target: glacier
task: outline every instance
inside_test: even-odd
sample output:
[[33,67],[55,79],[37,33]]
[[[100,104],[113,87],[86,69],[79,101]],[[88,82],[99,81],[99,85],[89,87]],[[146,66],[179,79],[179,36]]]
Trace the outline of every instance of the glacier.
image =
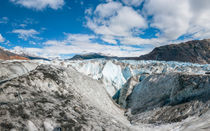
[[109,60],[102,59],[98,60],[86,60],[78,61],[80,60],[72,61],[66,61],[66,66],[71,66],[77,70],[78,71],[94,79],[96,79],[102,81],[106,86],[107,92],[112,96],[125,84],[127,80],[133,76],[144,74],[148,74],[167,73],[176,73],[180,72],[190,74],[204,74],[210,70],[210,65],[208,64],[203,65],[190,63],[178,62],[153,61],[145,61],[123,60]]
[[32,70],[34,70],[39,64],[40,66],[40,63],[36,61],[29,61],[13,60],[10,60],[6,61],[0,62],[0,84],[3,81],[7,80],[20,76],[29,72]]
[[[175,73],[200,74],[204,74],[210,70],[210,64],[203,64],[205,65],[182,62],[176,62],[154,61],[150,60],[148,61],[140,60],[142,61],[128,60],[119,60],[113,59],[109,60],[101,59],[95,59],[91,60],[57,60],[51,61],[37,60],[33,60],[29,62],[21,62],[21,60],[11,61],[7,61],[10,63],[9,68],[4,66],[4,62],[0,63],[1,64],[0,69],[0,82],[4,78],[8,78],[8,77],[12,78],[26,73],[34,69],[39,65],[43,64],[47,64],[56,65],[68,68],[72,67],[79,72],[94,79],[101,81],[106,87],[107,92],[111,97],[114,96],[117,91],[122,88],[124,84],[126,84],[127,80],[133,76],[145,74],[171,73]],[[141,80],[144,77],[140,77]]]
[[[210,71],[210,64],[203,65],[197,64],[177,62],[151,61],[118,60],[114,59],[109,60],[101,59],[96,60],[56,60],[50,61],[38,60],[22,61],[24,60],[10,61],[0,61],[0,84],[1,88],[0,93],[0,117],[7,115],[8,119],[2,123],[9,128],[14,128],[14,122],[17,129],[38,130],[49,130],[70,129],[69,126],[74,130],[81,128],[85,130],[101,130],[105,129],[110,130],[152,130],[163,131],[172,130],[176,131],[183,130],[190,130],[209,129],[210,120],[209,103],[208,95],[210,87],[210,77],[205,73]],[[118,105],[110,98],[118,94]],[[67,125],[73,121],[73,126]]]

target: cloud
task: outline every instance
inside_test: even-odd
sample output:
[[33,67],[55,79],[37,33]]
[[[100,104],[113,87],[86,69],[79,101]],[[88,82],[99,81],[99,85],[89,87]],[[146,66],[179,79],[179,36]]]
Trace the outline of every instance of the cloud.
[[209,18],[210,10],[210,4],[208,0],[203,0],[199,2],[194,0],[189,0],[190,8],[193,14],[190,25],[190,28],[189,28],[187,33],[190,34],[190,33],[194,35],[192,36],[195,38],[203,39],[204,38],[210,38],[210,16]]
[[5,42],[5,38],[0,34],[0,42]]
[[57,46],[62,45],[68,44],[75,45],[85,45],[89,43],[92,43],[92,40],[98,38],[94,35],[82,34],[73,34],[65,33],[66,37],[65,39],[61,41],[55,40],[49,40],[43,43],[45,45],[59,45]]
[[121,44],[132,45],[150,45],[159,46],[167,43],[168,41],[166,39],[156,38],[145,39],[138,37],[124,37],[126,38],[122,38],[120,39],[121,43]]
[[14,20],[16,21],[12,22],[12,26],[15,28],[26,28],[26,27],[31,25],[35,25],[39,23],[38,21],[32,18],[26,18],[23,20]]
[[151,27],[158,28],[161,32],[159,37],[161,38],[165,38],[169,40],[175,40],[180,37],[184,35],[191,35],[192,39],[198,39],[209,38],[210,36],[210,19],[209,15],[210,11],[210,4],[208,0],[196,1],[198,0],[169,0],[171,1],[165,0],[146,0],[144,7],[145,14],[148,16],[152,16],[152,19],[148,21],[151,25]]
[[21,5],[27,8],[30,8],[38,10],[43,10],[43,9],[48,7],[56,10],[60,8],[64,5],[64,0],[9,0],[12,2],[16,4]]
[[142,54],[149,53],[147,52],[151,51],[151,48],[149,48],[145,50],[140,48],[136,48],[128,46],[110,45],[98,44],[100,43],[95,42],[95,39],[97,39],[97,36],[93,35],[83,34],[65,34],[66,36],[64,40],[59,40],[61,41],[55,40],[50,40],[43,43],[43,48],[26,48],[16,47],[13,49],[19,51],[35,55],[39,55],[47,57],[58,57],[64,55],[74,54],[95,53],[102,53],[106,55],[119,56],[138,56]]
[[[117,2],[112,0],[106,0],[106,2],[98,5],[94,8],[89,8],[85,10],[86,20],[85,26],[94,32],[94,34],[65,34],[65,38],[62,40],[49,40],[43,43],[43,48],[23,48],[23,50],[47,56],[58,56],[70,54],[91,53],[89,52],[103,53],[107,55],[126,56],[138,56],[147,53],[152,50],[153,47],[172,43],[182,42],[187,40],[209,38],[210,36],[210,4],[209,0],[204,0],[200,1],[196,0],[131,0],[118,0]],[[29,38],[36,38],[39,33],[35,29],[27,30],[19,29],[12,32],[18,34],[19,38],[26,40]],[[53,8],[48,4],[43,8],[48,7]],[[155,34],[146,36],[148,33]],[[157,32],[153,33],[153,28]],[[18,0],[22,2],[27,0]],[[103,41],[103,44],[98,42]],[[34,0],[36,3],[38,0]]]
[[151,21],[151,27],[154,27],[160,29],[161,33],[162,33],[161,36],[162,37],[168,38],[169,40],[173,39],[177,39],[180,36],[186,33],[188,28],[189,28],[190,19],[192,16],[189,5],[187,0],[169,0],[171,1],[165,0],[154,0],[156,1],[151,0],[147,0],[145,5],[144,6],[145,11],[148,16],[153,16],[152,20]]
[[85,10],[85,14],[90,15],[92,14],[92,8],[88,8]]
[[130,7],[124,6],[123,7],[121,3],[117,2],[108,2],[110,3],[102,4],[101,4],[97,6],[95,12],[94,10],[94,15],[92,19],[90,18],[88,18],[87,26],[97,34],[99,34],[107,36],[119,37],[124,36],[122,37],[129,36],[130,36],[136,33],[135,30],[136,30],[148,27],[147,26],[146,22],[142,16],[132,8]]
[[134,7],[140,6],[143,1],[144,0],[122,0],[124,4],[125,3],[127,5],[132,6],[136,6]]
[[0,19],[0,24],[7,24],[9,20],[9,18],[7,17],[3,17],[1,18]]
[[105,42],[113,44],[117,44],[117,42],[114,37],[107,35],[108,36],[103,36],[101,39]]
[[[12,49],[14,50],[10,50],[13,52],[18,54],[22,54],[25,53],[26,54],[38,56],[42,54],[40,54],[38,53],[43,51],[43,49],[39,48],[26,48],[18,46],[17,46]],[[42,57],[44,57],[43,55]]]
[[81,42],[82,43],[86,43],[84,42],[88,43],[93,42],[91,41],[97,37],[95,35],[81,34],[66,34],[67,36],[67,41],[72,43],[75,44],[79,44]]
[[25,41],[29,39],[30,38],[37,39],[41,39],[35,35],[39,34],[40,33],[33,29],[26,30],[24,29],[16,29],[11,32],[17,34],[18,34],[18,38],[25,40]]
[[115,15],[120,8],[122,8],[122,4],[118,2],[111,2],[113,1],[109,2],[105,4],[99,4],[96,8],[94,12],[98,17],[102,18],[109,17]]
[[123,6],[122,3],[118,2],[108,1],[107,3],[99,4],[94,11],[88,13],[89,15],[87,18],[87,27],[94,31],[94,33],[101,36],[101,40],[105,42],[113,44],[117,44],[117,41],[120,40],[125,37],[132,37],[139,34],[140,32],[139,30],[147,28],[147,24],[145,20],[142,15],[131,7],[127,6]]
[[[122,0],[122,2],[116,2],[109,0],[105,3],[99,4],[94,11],[93,9],[88,11],[87,16],[87,27],[91,29],[97,35],[99,35],[101,40],[108,43],[115,44],[119,43],[125,45],[143,45],[147,44],[156,46],[168,44],[180,41],[179,39],[184,39],[188,40],[193,39],[202,39],[210,37],[210,2],[207,0],[198,1],[196,0],[154,0],[144,0],[144,4],[143,0]],[[141,37],[141,34],[144,34],[144,31],[153,28],[158,30],[155,36],[149,38],[145,38]],[[139,10],[136,10],[136,7],[143,4],[143,8]]]
[[61,45],[65,45],[65,42],[63,41],[51,40],[49,40],[45,42],[42,44],[50,46],[54,46],[59,45],[57,46]]
[[0,34],[0,43],[8,46],[12,46],[10,44],[10,41],[6,39],[1,35],[3,34]]

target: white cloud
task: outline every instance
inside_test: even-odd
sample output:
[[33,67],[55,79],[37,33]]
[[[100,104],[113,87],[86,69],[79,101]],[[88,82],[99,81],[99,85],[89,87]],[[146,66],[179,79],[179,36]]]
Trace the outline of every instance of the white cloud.
[[97,37],[95,35],[81,34],[66,34],[67,36],[67,41],[68,41],[74,44],[77,44],[81,42],[82,43],[89,43],[93,40],[91,39],[95,39]]
[[[38,56],[41,55],[39,52],[43,52],[43,49],[39,48],[25,48],[18,46],[17,46],[12,49],[14,50],[10,50],[13,52],[19,54],[25,53],[26,54]],[[43,55],[42,57],[44,57]]]
[[5,40],[5,39],[0,33],[0,42],[4,42]]
[[7,24],[9,20],[9,18],[7,17],[3,17],[1,18],[0,19],[0,24]]
[[143,1],[144,0],[122,0],[124,4],[125,3],[126,5],[133,6],[140,6]]
[[190,27],[187,33],[195,34],[192,37],[201,39],[206,38],[210,38],[210,16],[209,18],[210,10],[210,4],[209,0],[204,0],[197,2],[199,1],[193,0],[189,0],[190,7],[193,14],[193,16],[191,20]]
[[115,37],[110,36],[106,35],[108,36],[103,36],[101,39],[105,42],[113,44],[117,44],[117,41],[113,38]]
[[122,8],[122,4],[118,2],[111,2],[113,1],[109,2],[105,4],[99,4],[96,8],[94,12],[98,17],[103,17],[101,18],[109,17],[115,15],[120,8]]
[[118,11],[118,15],[114,17],[111,18],[110,21],[111,24],[107,27],[114,33],[115,36],[128,36],[134,34],[133,29],[139,29],[147,27],[146,20],[145,22],[144,18],[133,9],[129,7],[124,7]]
[[107,45],[100,44],[96,42],[94,42],[97,37],[93,35],[81,34],[66,34],[66,38],[65,39],[60,41],[56,40],[50,40],[43,43],[45,47],[41,48],[27,48],[15,47],[14,50],[16,50],[27,53],[35,55],[39,55],[47,57],[57,57],[63,55],[74,54],[95,53],[102,53],[106,55],[119,56],[138,56],[142,54],[148,53],[152,49],[143,50],[139,48],[136,48],[128,46]]
[[123,37],[131,37],[136,35],[140,33],[139,29],[144,29],[148,26],[144,18],[136,11],[131,7],[121,5],[123,3],[110,1],[109,2],[101,4],[98,5],[95,10],[94,13],[88,13],[90,14],[94,14],[88,17],[87,18],[87,27],[94,31],[97,35],[101,35],[102,40],[109,43],[116,44],[118,39],[119,40]]
[[121,38],[120,40],[122,44],[133,45],[150,45],[159,46],[163,44],[166,44],[166,42],[169,42],[165,39],[161,38],[157,38],[145,39],[138,37],[124,37],[126,38]]
[[[156,46],[168,44],[176,42],[179,37],[183,36],[191,36],[191,39],[199,39],[210,38],[210,16],[209,18],[210,10],[210,4],[209,0],[204,0],[200,1],[194,0],[154,0],[145,0],[142,11],[136,10],[132,7],[141,5],[144,0],[122,0],[123,4],[119,2],[115,2],[110,0],[106,3],[100,4],[96,7],[95,11],[87,18],[87,27],[88,27],[96,33],[94,34],[100,35],[102,40],[109,43],[114,44],[118,41],[122,44],[127,45],[140,45],[151,44]],[[152,27],[157,29],[161,32],[157,32],[157,33],[155,38],[144,38],[138,37],[138,34],[142,34],[144,30]],[[189,37],[184,38],[190,40]]]
[[93,19],[88,18],[87,26],[91,29],[97,34],[113,36],[129,36],[134,35],[132,34],[136,32],[133,32],[134,29],[139,29],[147,27],[146,21],[144,19],[141,15],[132,8],[131,7],[123,6],[120,3],[116,2],[110,2],[110,3],[98,5],[95,11],[95,15]]
[[30,8],[38,10],[43,10],[43,9],[48,7],[56,10],[57,9],[61,8],[64,4],[64,0],[9,0],[12,2],[16,4],[22,5],[23,6],[27,8]]
[[28,38],[39,39],[41,39],[35,35],[39,34],[40,33],[33,29],[26,30],[24,29],[16,29],[11,32],[19,35],[18,36],[19,38],[24,40],[28,40]]
[[[94,34],[100,35],[102,40],[109,43],[114,44],[118,41],[122,44],[127,45],[140,45],[151,44],[156,46],[168,44],[180,41],[181,40],[177,40],[180,36],[191,36],[191,39],[199,39],[210,38],[210,16],[209,18],[210,10],[210,4],[209,0],[204,0],[200,1],[194,0],[154,0],[145,0],[142,11],[136,10],[133,8],[142,4],[143,0],[121,0],[125,5],[119,2],[115,2],[110,0],[106,3],[100,4],[96,7],[94,13],[89,13],[90,17],[87,17],[87,27],[88,27],[96,33]],[[146,38],[136,37],[140,34],[143,33],[144,29],[150,28],[152,27],[157,29],[161,32],[157,32],[157,38]],[[185,40],[190,40],[190,38],[186,37]]]
[[168,38],[169,40],[173,39],[177,39],[180,36],[186,33],[186,32],[189,27],[190,19],[192,16],[191,12],[190,11],[190,7],[187,0],[154,0],[147,0],[146,5],[145,3],[144,8],[145,10],[147,15],[152,15],[153,17],[151,24],[151,26],[156,28],[160,29],[162,33],[161,36],[162,37]]
[[153,16],[153,18],[150,22],[152,27],[158,28],[161,32],[160,36],[158,37],[163,37],[169,40],[175,40],[181,36],[184,35],[192,35],[192,39],[198,39],[209,38],[210,36],[210,16],[209,18],[210,10],[210,4],[209,0],[204,0],[200,1],[196,0],[169,0],[171,1],[165,0],[146,0],[146,4],[144,6],[145,14],[148,16]]

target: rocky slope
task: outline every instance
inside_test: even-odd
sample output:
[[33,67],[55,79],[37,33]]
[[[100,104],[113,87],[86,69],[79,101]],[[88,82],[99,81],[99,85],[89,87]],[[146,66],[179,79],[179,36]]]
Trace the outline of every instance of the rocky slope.
[[155,48],[151,53],[144,55],[139,57],[138,60],[151,60],[170,61],[175,61],[188,62],[204,64],[210,63],[210,39],[206,39],[204,40],[195,40],[184,43],[178,44],[172,44]]
[[0,49],[0,59],[3,60],[15,60],[13,59],[22,60],[30,60],[28,58],[21,56],[11,52],[5,50],[1,48]]
[[102,84],[95,80],[93,80],[77,72],[73,69],[69,69],[47,65],[41,65],[29,73],[7,81],[0,84],[1,89],[0,94],[0,130],[12,130],[46,131],[63,130],[61,131],[74,130],[132,130],[129,126],[128,122],[123,115],[123,111],[116,106],[107,94]]

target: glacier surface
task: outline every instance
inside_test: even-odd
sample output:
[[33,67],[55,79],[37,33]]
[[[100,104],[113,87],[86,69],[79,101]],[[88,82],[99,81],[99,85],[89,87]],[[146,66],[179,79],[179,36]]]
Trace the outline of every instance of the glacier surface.
[[[66,122],[65,119],[71,119],[80,123],[80,117],[88,119],[87,127],[81,123],[75,126],[82,126],[87,129],[91,129],[93,124],[95,130],[100,129],[103,127],[110,130],[118,129],[137,130],[158,130],[165,131],[172,130],[176,131],[183,130],[193,130],[204,129],[208,130],[210,122],[209,116],[210,112],[202,112],[203,116],[193,116],[193,115],[182,121],[174,123],[168,123],[157,125],[141,123],[142,122],[153,120],[154,116],[160,117],[161,113],[158,112],[163,111],[161,118],[165,118],[164,114],[166,112],[170,115],[182,115],[179,111],[179,106],[182,107],[188,106],[190,108],[185,108],[184,113],[193,113],[195,109],[209,109],[205,103],[194,101],[175,106],[169,105],[163,108],[162,107],[138,114],[128,115],[128,121],[123,114],[127,115],[130,111],[130,109],[126,110],[118,107],[109,97],[112,96],[118,91],[124,87],[131,88],[137,83],[136,89],[133,91],[142,90],[133,93],[131,99],[133,103],[131,103],[131,109],[134,109],[135,105],[141,106],[140,100],[142,100],[143,95],[148,95],[143,92],[148,90],[141,87],[148,87],[150,96],[146,96],[153,100],[159,95],[165,95],[158,92],[159,88],[155,88],[158,82],[160,88],[169,88],[171,82],[164,79],[172,79],[172,84],[176,82],[176,77],[168,77],[172,74],[187,74],[186,78],[190,80],[190,84],[185,78],[183,80],[185,84],[191,86],[185,88],[194,91],[199,91],[197,87],[208,87],[209,85],[204,83],[205,86],[197,86],[193,79],[200,81],[195,81],[202,85],[203,77],[206,77],[205,73],[210,71],[210,64],[203,65],[187,63],[155,61],[109,60],[99,59],[97,60],[67,61],[62,60],[46,61],[41,60],[25,61],[10,61],[0,62],[0,79],[5,82],[1,83],[2,90],[0,90],[1,104],[7,103],[9,106],[3,105],[2,111],[3,117],[6,108],[8,111],[19,110],[16,115],[22,116],[17,118],[10,114],[10,118],[13,124],[15,119],[16,125],[19,121],[18,128],[22,128],[22,124],[26,124],[28,130],[38,130],[44,128],[44,130],[51,129],[56,129],[60,126],[66,126]],[[183,91],[177,90],[177,96],[182,95],[182,96],[187,94]],[[51,113],[52,118],[47,118],[46,112]],[[70,103],[66,103],[70,97],[71,98]],[[29,120],[24,118],[29,115]],[[176,89],[182,89],[178,85]],[[8,124],[9,121],[5,121],[4,124]],[[165,81],[167,86],[163,87]],[[153,95],[152,91],[153,91],[157,94]],[[166,93],[169,97],[171,93]],[[60,122],[55,122],[58,118]],[[206,83],[210,81],[206,79]],[[196,108],[198,104],[200,108]],[[127,92],[123,93],[127,95]]]
[[39,65],[44,64],[48,64],[61,66],[66,67],[72,67],[83,74],[97,80],[101,81],[106,87],[106,89],[110,96],[114,96],[115,93],[126,84],[127,80],[133,76],[145,74],[150,74],[171,73],[175,73],[198,74],[204,74],[210,70],[210,65],[208,64],[203,65],[190,63],[178,62],[153,61],[147,61],[141,60],[143,61],[127,60],[119,60],[111,59],[113,60],[97,59],[98,60],[92,59],[94,60],[75,60],[71,61],[71,60],[67,61],[61,60],[48,61],[40,60],[35,60],[27,62],[26,61],[20,62],[22,61],[7,61],[7,63],[12,63],[6,65],[9,67],[5,67],[4,61],[0,63],[0,81],[5,80],[3,79],[13,78],[26,73],[34,69]]
[[74,68],[78,71],[94,79],[96,79],[102,81],[106,86],[107,92],[112,96],[125,84],[127,80],[133,76],[144,74],[150,74],[171,73],[176,73],[197,74],[206,74],[204,73],[210,71],[210,65],[208,64],[203,65],[190,63],[176,62],[154,61],[145,61],[123,60],[108,60],[100,59],[98,60],[94,60],[70,61],[66,61],[65,64],[68,68],[68,66],[72,66]]

